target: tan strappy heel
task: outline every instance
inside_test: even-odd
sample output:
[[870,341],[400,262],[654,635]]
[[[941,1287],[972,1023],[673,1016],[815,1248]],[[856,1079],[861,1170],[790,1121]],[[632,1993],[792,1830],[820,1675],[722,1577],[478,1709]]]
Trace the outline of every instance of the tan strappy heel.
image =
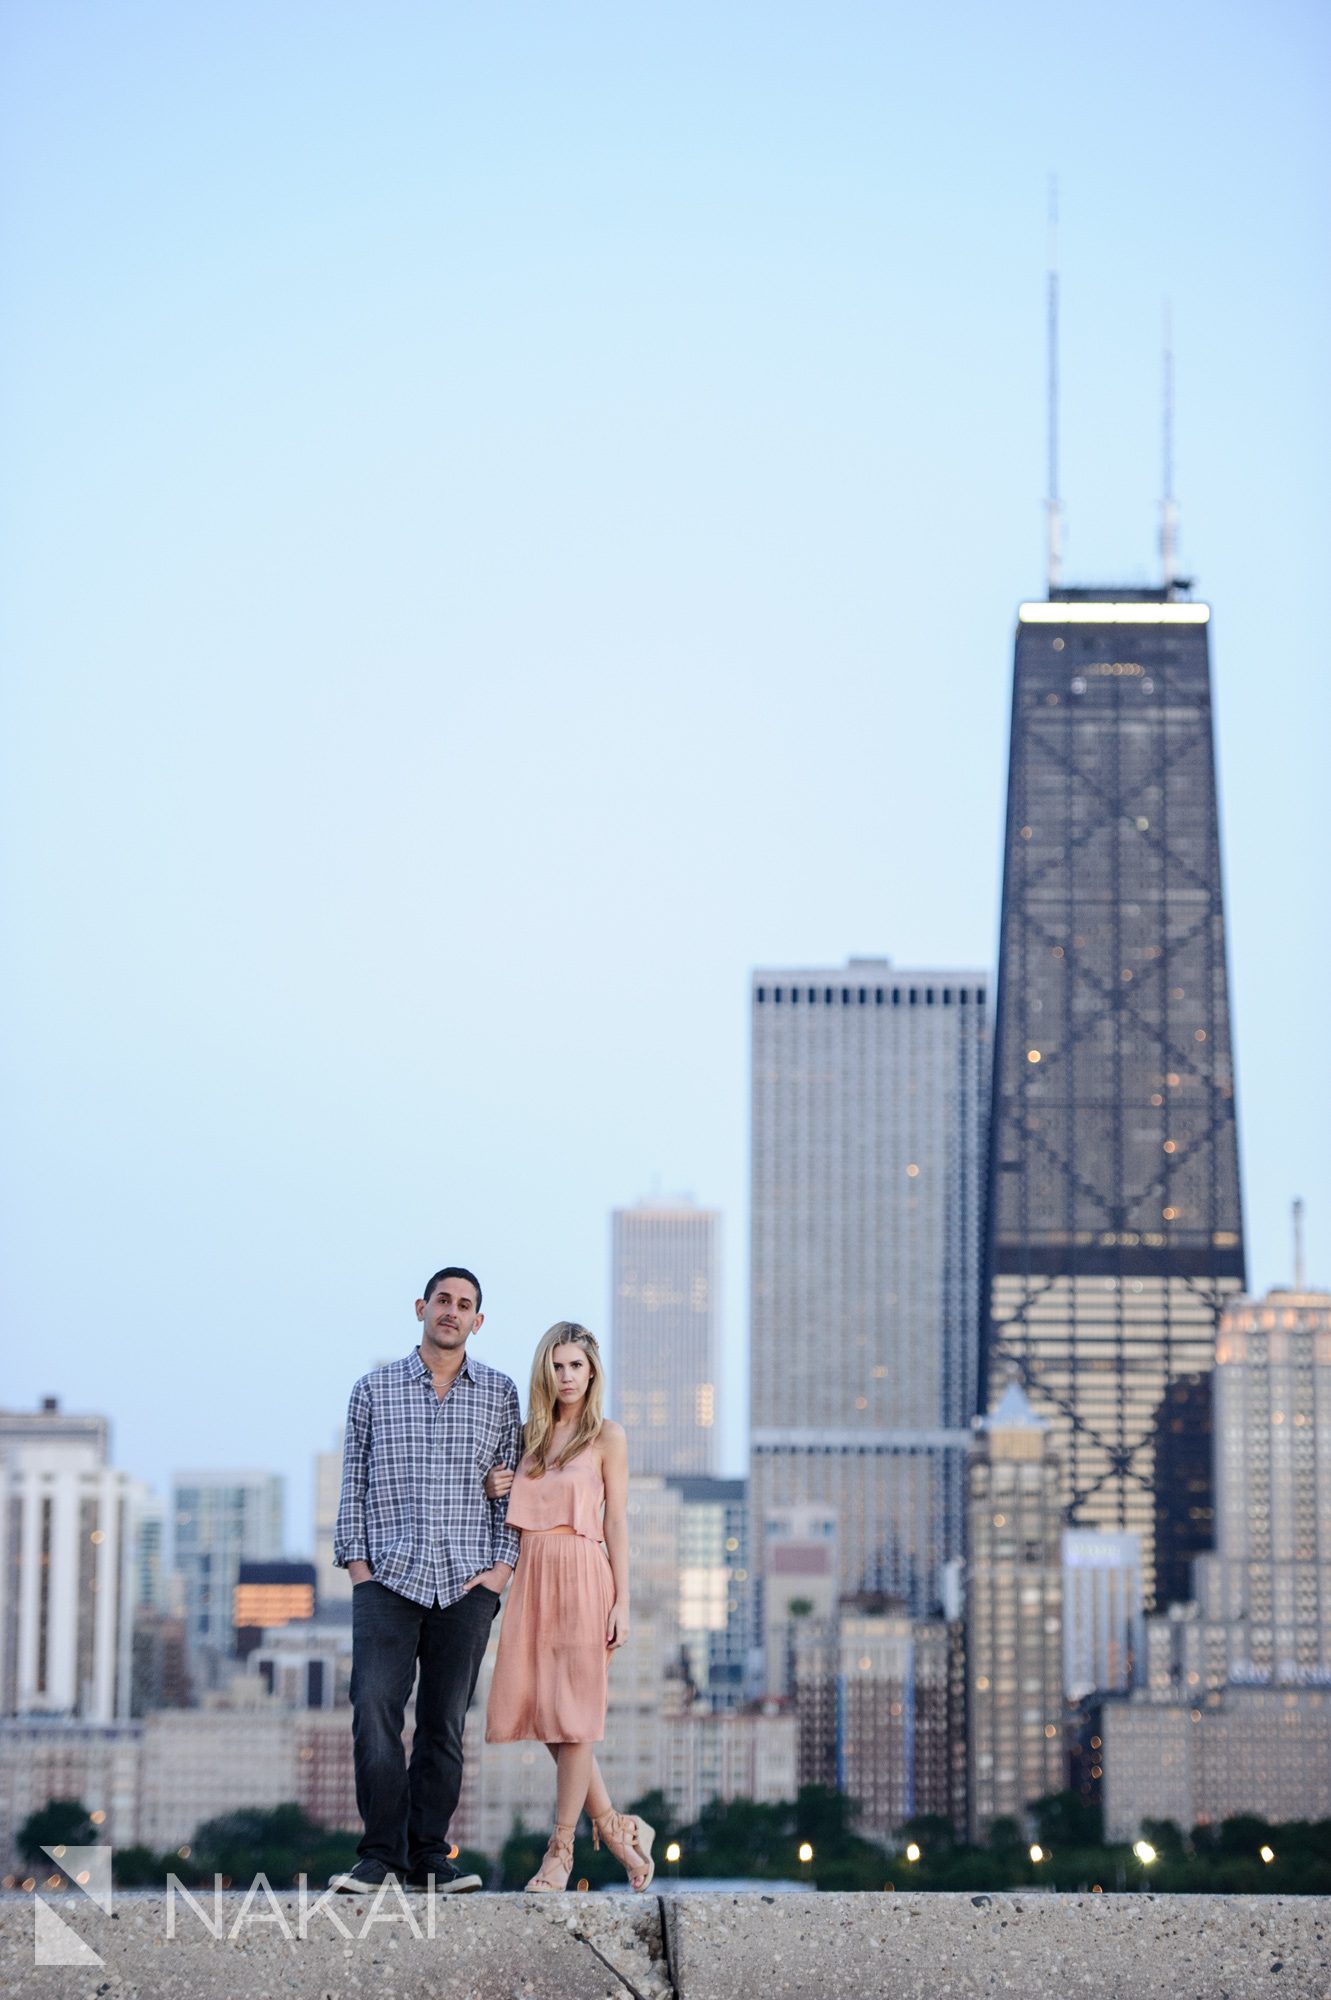
[[[606,1847],[625,1868],[634,1892],[644,1892],[654,1878],[654,1864],[651,1854],[656,1829],[637,1815],[617,1813],[612,1809],[599,1817],[591,1819],[594,1847],[599,1850],[603,1839]],[[643,1870],[642,1879],[635,1879]]]
[[539,1870],[525,1885],[525,1892],[558,1892],[566,1889],[573,1862],[574,1826],[556,1823]]

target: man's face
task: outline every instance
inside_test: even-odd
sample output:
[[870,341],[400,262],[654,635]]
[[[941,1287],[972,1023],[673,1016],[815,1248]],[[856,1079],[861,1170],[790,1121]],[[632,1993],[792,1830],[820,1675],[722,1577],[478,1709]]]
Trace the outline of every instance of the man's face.
[[450,1277],[440,1280],[428,1301],[417,1300],[415,1311],[423,1330],[422,1344],[428,1360],[431,1349],[438,1354],[450,1354],[464,1348],[469,1335],[483,1324],[483,1315],[478,1308],[474,1288],[465,1280]]

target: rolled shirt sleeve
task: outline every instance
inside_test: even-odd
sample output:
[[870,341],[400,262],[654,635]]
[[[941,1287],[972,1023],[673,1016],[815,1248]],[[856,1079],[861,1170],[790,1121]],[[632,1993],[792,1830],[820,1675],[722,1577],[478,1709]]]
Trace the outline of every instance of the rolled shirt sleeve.
[[350,1397],[344,1438],[341,1486],[334,1535],[334,1566],[345,1567],[353,1561],[370,1561],[365,1516],[372,1405],[365,1381],[356,1382]]
[[[511,1568],[516,1568],[520,1543],[517,1531],[507,1527],[508,1495],[489,1501],[493,1534],[494,1562],[504,1562]],[[510,1383],[506,1401],[505,1420],[505,1436],[496,1462],[510,1466],[516,1471],[521,1449],[521,1427],[520,1408],[516,1390]]]

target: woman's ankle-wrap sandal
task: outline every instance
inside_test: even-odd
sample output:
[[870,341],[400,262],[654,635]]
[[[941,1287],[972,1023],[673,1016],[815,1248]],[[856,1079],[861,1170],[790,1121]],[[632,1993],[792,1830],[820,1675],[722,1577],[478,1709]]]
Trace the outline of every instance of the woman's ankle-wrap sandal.
[[591,1820],[594,1846],[598,1850],[604,1841],[605,1846],[625,1868],[634,1892],[644,1892],[654,1878],[654,1865],[651,1852],[655,1837],[655,1829],[639,1816],[611,1811]]
[[558,1892],[566,1889],[573,1862],[574,1826],[557,1824],[549,1840],[539,1871],[525,1885],[525,1891],[542,1892]]

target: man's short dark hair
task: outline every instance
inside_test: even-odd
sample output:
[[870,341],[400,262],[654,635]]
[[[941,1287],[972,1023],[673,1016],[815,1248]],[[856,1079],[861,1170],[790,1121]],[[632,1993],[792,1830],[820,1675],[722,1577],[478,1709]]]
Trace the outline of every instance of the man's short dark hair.
[[428,1303],[438,1285],[446,1279],[454,1278],[463,1280],[471,1286],[475,1293],[476,1307],[480,1309],[482,1302],[482,1292],[480,1284],[475,1275],[464,1267],[450,1266],[439,1270],[430,1277],[423,1293],[423,1302]]

